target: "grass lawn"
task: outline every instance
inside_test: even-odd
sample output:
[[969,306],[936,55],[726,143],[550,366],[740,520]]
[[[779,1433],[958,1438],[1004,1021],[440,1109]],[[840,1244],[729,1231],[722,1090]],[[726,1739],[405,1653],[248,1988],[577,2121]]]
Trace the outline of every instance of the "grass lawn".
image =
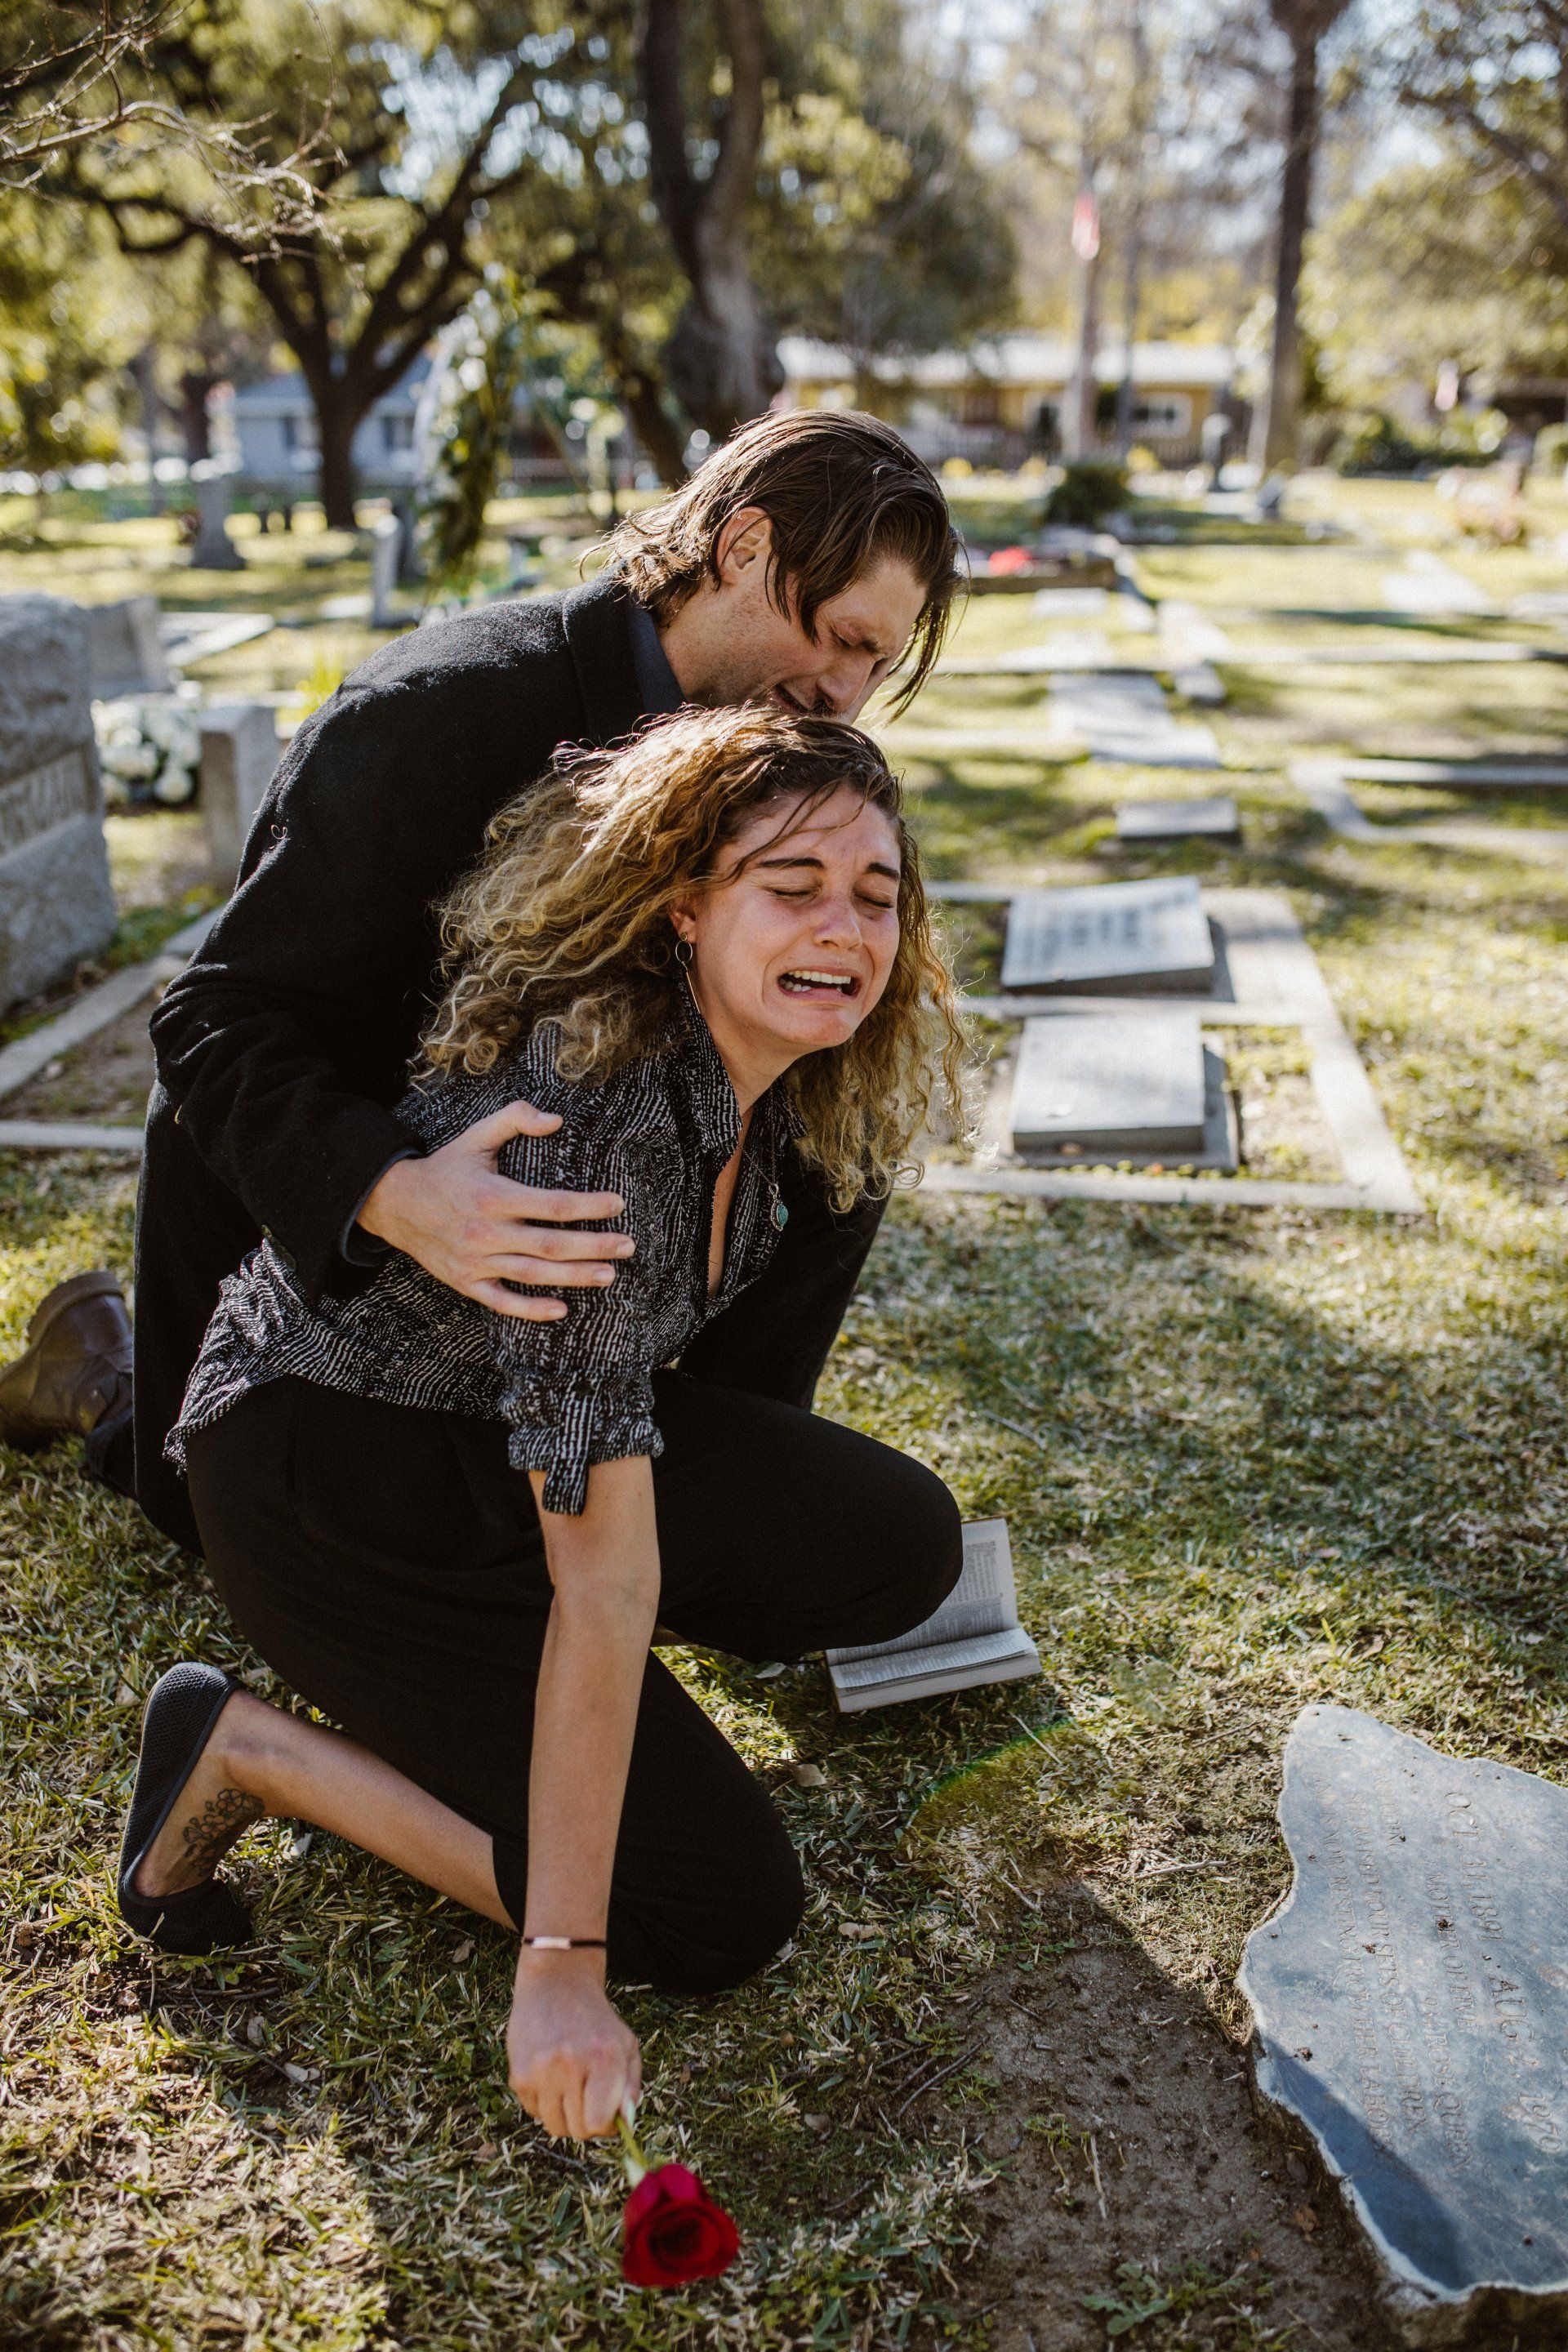
[[[690,1685],[773,1788],[808,1862],[812,1907],[796,1946],[749,1989],[705,2004],[626,1997],[647,2054],[647,2139],[697,2164],[742,2226],[742,2260],[723,2282],[668,2298],[623,2289],[615,2259],[621,2179],[608,2152],[548,2144],[509,2101],[500,2044],[510,1962],[504,1937],[333,1843],[271,1824],[241,1846],[235,1874],[257,1910],[256,1948],[213,1962],[153,1958],[119,1926],[109,1879],[145,1689],[176,1656],[213,1656],[271,1687],[229,1632],[197,1568],[79,1473],[74,1447],[0,1457],[7,1780],[0,2344],[98,2352],[218,2343],[273,2352],[495,2347],[1082,2347],[1355,2352],[1382,2342],[1357,2255],[1308,2168],[1248,2116],[1233,1978],[1243,1940],[1287,1883],[1274,1811],[1283,1738],[1309,1699],[1363,1706],[1443,1746],[1568,1778],[1564,1207],[1568,1200],[1568,878],[1495,856],[1339,841],[1289,792],[1287,761],[1310,747],[1562,741],[1568,677],[1549,669],[1396,673],[1398,703],[1373,679],[1250,683],[1215,720],[1249,828],[1246,849],[1111,861],[1097,852],[1121,791],[1211,789],[1208,780],[952,753],[910,762],[918,824],[938,872],[1066,879],[1182,867],[1291,894],[1430,1207],[1423,1219],[900,1197],[823,1383],[821,1409],[914,1452],[951,1481],[968,1517],[1006,1515],[1043,1680],[843,1720],[816,1664],[774,1670],[672,1653]],[[0,1160],[0,1340],[8,1349],[49,1283],[100,1259],[130,1270],[132,1181],[105,1163]],[[950,679],[921,698],[926,725],[1016,724],[1038,699],[1034,681]],[[1228,550],[1152,550],[1142,563],[1184,566],[1180,592],[1247,604]],[[1273,551],[1314,603],[1341,548]],[[1001,597],[972,608],[961,649],[1017,617]],[[1366,524],[1426,528],[1431,494]],[[1368,808],[1458,806],[1450,796],[1384,793]],[[977,915],[969,952],[979,977],[994,945]],[[1550,796],[1516,796],[1519,823],[1550,814]],[[1346,486],[1363,521],[1386,487]]]

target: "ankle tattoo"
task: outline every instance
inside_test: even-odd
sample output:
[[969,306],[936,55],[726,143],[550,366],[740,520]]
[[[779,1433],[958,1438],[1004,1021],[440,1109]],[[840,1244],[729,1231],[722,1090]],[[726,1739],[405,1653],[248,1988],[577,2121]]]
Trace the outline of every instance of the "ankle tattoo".
[[207,1802],[199,1814],[184,1825],[182,1834],[187,1864],[203,1876],[210,1876],[219,1860],[242,1832],[263,1816],[266,1809],[259,1799],[236,1789],[221,1789]]

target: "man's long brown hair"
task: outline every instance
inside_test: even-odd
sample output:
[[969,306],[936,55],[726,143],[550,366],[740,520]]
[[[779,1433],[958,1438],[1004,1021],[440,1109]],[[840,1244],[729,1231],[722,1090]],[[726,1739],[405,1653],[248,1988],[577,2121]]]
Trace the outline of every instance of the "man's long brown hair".
[[962,1129],[963,1040],[949,969],[931,923],[914,843],[903,826],[901,788],[871,739],[838,721],[749,709],[678,713],[609,751],[563,751],[543,780],[501,810],[491,824],[485,860],[454,892],[444,909],[447,992],[422,1045],[427,1072],[485,1071],[544,1020],[558,1030],[557,1068],[567,1077],[602,1080],[636,1055],[668,1046],[686,989],[669,910],[678,898],[731,880],[741,868],[725,850],[757,815],[776,813],[779,838],[844,786],[886,814],[900,840],[899,943],[884,993],[847,1042],[805,1055],[784,1077],[803,1158],[822,1171],[836,1207],[847,1210],[867,1191],[880,1195],[914,1165],[908,1150],[940,1095],[950,1124]]
[[904,562],[924,589],[924,600],[899,678],[894,711],[904,709],[924,682],[942,648],[960,581],[959,543],[937,478],[889,425],[860,411],[809,410],[765,415],[748,423],[709,456],[689,481],[672,497],[623,520],[605,545],[635,596],[661,622],[677,612],[706,579],[719,583],[718,545],[726,522],[742,508],[760,508],[773,525],[768,589],[772,602],[814,636],[816,614],[880,559]]

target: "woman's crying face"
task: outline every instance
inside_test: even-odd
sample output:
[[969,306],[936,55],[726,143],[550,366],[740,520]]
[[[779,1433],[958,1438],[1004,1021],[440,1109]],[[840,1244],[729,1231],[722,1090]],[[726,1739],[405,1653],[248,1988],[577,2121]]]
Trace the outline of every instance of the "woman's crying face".
[[754,818],[721,855],[719,879],[671,909],[677,929],[691,949],[690,974],[698,1003],[726,1059],[737,1052],[782,1069],[801,1056],[846,1043],[879,1002],[887,985],[899,946],[900,844],[893,820],[847,786],[813,806],[801,803],[797,824],[775,804]]

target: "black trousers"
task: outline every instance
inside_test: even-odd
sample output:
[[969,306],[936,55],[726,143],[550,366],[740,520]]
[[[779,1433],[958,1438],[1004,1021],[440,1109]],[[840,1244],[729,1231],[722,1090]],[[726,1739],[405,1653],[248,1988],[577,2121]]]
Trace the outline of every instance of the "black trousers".
[[[287,1683],[371,1750],[493,1836],[496,1884],[508,1914],[521,1924],[526,1890],[528,1784],[535,1685],[552,1595],[529,1480],[509,1466],[500,1423],[367,1402],[289,1378],[255,1391],[189,1444],[190,1491],[211,1575],[244,1635]],[[666,1450],[653,1465],[662,1572],[659,1620],[679,1636],[756,1660],[792,1659],[826,1646],[888,1639],[928,1617],[956,1582],[963,1559],[959,1511],[941,1479],[897,1451],[798,1409],[669,1371],[656,1376],[657,1412]],[[793,1933],[804,1902],[800,1869],[784,1826],[759,1781],[668,1669],[651,1655],[645,1676],[613,1877],[608,1931],[611,1972],[676,1994],[708,1993],[742,1981]]]

